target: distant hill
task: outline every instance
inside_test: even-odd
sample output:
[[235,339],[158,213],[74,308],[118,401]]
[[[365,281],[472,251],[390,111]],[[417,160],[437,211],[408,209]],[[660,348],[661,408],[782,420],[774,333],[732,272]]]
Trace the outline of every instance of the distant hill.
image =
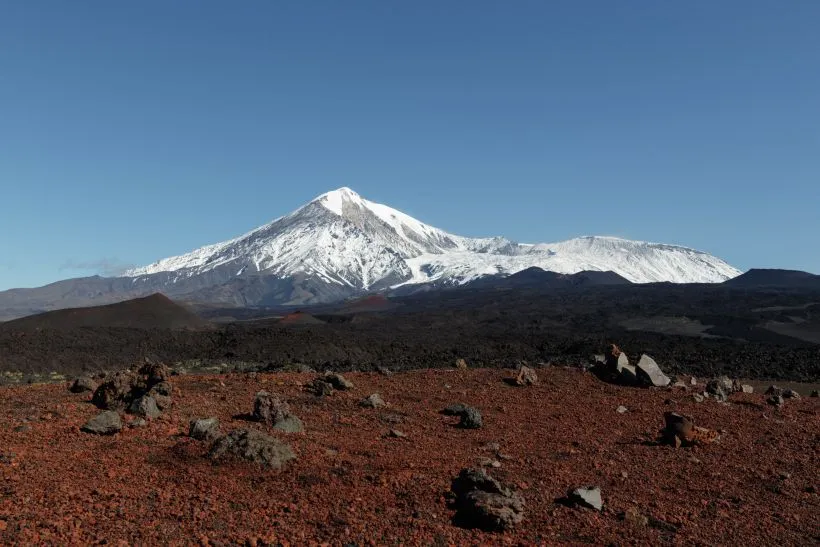
[[771,269],[752,269],[747,272],[735,278],[725,281],[722,285],[741,288],[766,287],[795,288],[801,288],[820,289],[820,275],[812,274],[808,272],[793,270]]
[[469,289],[516,288],[534,287],[545,288],[565,288],[610,285],[630,285],[630,281],[616,273],[611,271],[584,271],[573,274],[562,274],[541,269],[537,267],[531,267],[506,277],[492,276],[484,277],[466,285]]
[[83,327],[122,327],[144,329],[156,328],[165,329],[196,329],[206,327],[209,323],[167,297],[158,293],[149,296],[103,306],[76,308],[53,311],[14,320],[0,324],[0,329],[25,331],[49,329],[54,330],[65,330]]

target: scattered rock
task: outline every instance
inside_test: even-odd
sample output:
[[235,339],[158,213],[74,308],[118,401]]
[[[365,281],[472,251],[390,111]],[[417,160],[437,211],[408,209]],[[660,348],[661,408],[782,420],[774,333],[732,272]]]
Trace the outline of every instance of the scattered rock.
[[148,394],[156,397],[157,395],[169,397],[172,395],[173,389],[171,384],[166,381],[162,381],[152,386]]
[[693,376],[693,377],[690,378],[690,384],[693,386],[697,386],[698,383],[697,378]]
[[708,381],[705,388],[705,392],[716,399],[717,401],[722,402],[727,400],[730,393],[732,393],[732,381],[726,377],[720,377],[722,378],[712,379]]
[[215,440],[207,456],[214,461],[220,461],[228,457],[236,457],[267,467],[278,469],[282,468],[286,463],[296,457],[288,445],[275,438],[260,432],[252,430],[235,430]]
[[189,427],[189,437],[203,441],[210,441],[218,438],[220,434],[219,429],[219,420],[214,417],[209,418],[192,420]]
[[603,507],[603,503],[600,488],[591,486],[590,487],[578,488],[570,491],[567,495],[567,500],[574,505],[584,507],[598,511],[601,511]]
[[379,408],[387,405],[378,393],[374,393],[365,398],[359,402],[359,406],[367,408]]
[[483,458],[479,458],[478,463],[482,467],[500,468],[502,465],[499,461],[484,457]]
[[772,395],[766,399],[766,402],[771,405],[779,407],[783,405],[785,403],[784,399],[782,395]]
[[391,429],[388,433],[389,438],[390,437],[397,438],[407,438],[407,435],[399,430]]
[[385,376],[390,376],[394,373],[388,368],[383,366],[379,366],[378,368],[377,366],[377,372],[382,375]]
[[353,383],[349,381],[343,376],[341,374],[330,372],[326,372],[323,378],[323,380],[331,385],[335,389],[341,391],[351,390],[355,387]]
[[783,399],[794,399],[796,400],[801,398],[798,392],[795,391],[791,389],[785,389],[782,394]]
[[701,394],[696,393],[692,395],[693,399],[696,403],[700,403],[704,401],[704,396]]
[[460,359],[457,359],[455,364],[456,368],[461,370],[465,370],[469,367],[468,366],[466,362],[463,358],[458,358]]
[[146,420],[142,418],[137,418],[128,422],[128,427],[131,428],[139,428],[146,427],[148,424]]
[[534,369],[523,365],[519,368],[519,372],[514,380],[515,385],[522,386],[529,386],[538,384],[538,377]]
[[461,420],[458,426],[465,429],[478,429],[482,427],[482,416],[479,410],[472,407],[467,407],[461,415]]
[[69,390],[73,393],[93,392],[97,389],[98,385],[96,380],[89,376],[81,376],[74,380]]
[[753,386],[746,384],[742,384],[741,387],[741,392],[749,394],[754,393],[754,389]]
[[764,393],[766,395],[782,396],[784,391],[784,390],[774,385],[770,385]]
[[311,383],[307,385],[306,389],[310,392],[319,397],[328,396],[332,395],[334,391],[333,386],[328,382],[320,378],[315,378]]
[[627,355],[615,344],[611,344],[605,356],[605,361],[607,368],[614,372],[620,372],[621,367],[630,364]]
[[132,391],[142,388],[138,376],[131,370],[119,371],[107,376],[95,391],[92,397],[92,401],[98,408],[111,410],[124,409],[133,400]]
[[112,435],[122,430],[123,426],[120,416],[117,412],[108,410],[101,413],[88,421],[81,427],[81,431],[88,433],[102,435]]
[[650,356],[643,354],[635,368],[638,379],[643,385],[661,387],[668,386],[671,382],[669,377],[665,375],[661,369],[654,360]]
[[646,527],[649,523],[649,519],[645,516],[640,513],[637,508],[633,507],[626,510],[623,514],[621,518],[626,522],[633,526],[638,528],[642,528]]
[[487,531],[502,531],[511,529],[523,520],[524,510],[524,499],[519,493],[502,485],[490,476],[482,469],[463,469],[452,482],[451,489],[454,498],[453,505],[456,510],[454,521],[457,525],[468,528],[475,528]]
[[129,407],[128,412],[131,414],[142,417],[152,419],[159,417],[161,413],[154,398],[146,395],[135,399]]
[[617,413],[622,414],[628,412],[628,409],[624,406],[618,406],[617,410]]
[[299,433],[304,432],[304,424],[297,416],[290,414],[273,424],[273,428],[288,433]]
[[290,409],[288,404],[278,396],[264,391],[259,391],[255,396],[252,416],[254,420],[272,425],[290,415]]
[[169,409],[172,404],[172,398],[169,396],[157,394],[152,396],[156,403],[156,404],[160,411],[164,411]]
[[665,426],[661,433],[661,441],[675,447],[709,444],[715,441],[719,436],[717,432],[712,430],[696,426],[693,419],[690,417],[681,415],[674,412],[667,412],[664,414]]
[[440,413],[445,415],[452,416],[460,416],[467,410],[468,406],[461,403],[456,403],[448,406],[440,411]]

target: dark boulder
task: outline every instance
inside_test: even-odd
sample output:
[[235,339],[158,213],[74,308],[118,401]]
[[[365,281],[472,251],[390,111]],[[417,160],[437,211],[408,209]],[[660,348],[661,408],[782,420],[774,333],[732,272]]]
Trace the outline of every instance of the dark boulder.
[[98,382],[90,376],[81,376],[74,380],[72,384],[69,389],[72,393],[76,393],[93,392],[98,388]]
[[475,528],[487,531],[504,531],[512,528],[523,520],[524,512],[524,499],[520,494],[502,485],[498,481],[491,477],[482,469],[463,469],[452,482],[451,491],[454,498],[452,505],[456,510],[454,521],[457,525],[468,528]]
[[119,414],[117,412],[108,410],[101,413],[88,421],[81,427],[81,431],[88,433],[100,435],[112,435],[117,433],[122,430],[123,424]]
[[208,457],[214,461],[222,461],[228,458],[236,458],[255,463],[261,466],[277,469],[281,468],[296,457],[289,446],[275,438],[260,432],[252,430],[234,430],[216,440],[209,451]]
[[219,429],[219,420],[214,417],[210,418],[191,420],[189,428],[189,437],[199,440],[206,441],[214,440],[220,436]]

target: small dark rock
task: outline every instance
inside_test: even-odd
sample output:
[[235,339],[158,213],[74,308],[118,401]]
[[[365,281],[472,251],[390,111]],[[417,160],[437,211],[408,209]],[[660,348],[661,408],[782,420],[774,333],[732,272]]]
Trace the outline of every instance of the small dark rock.
[[81,431],[88,433],[102,435],[111,435],[117,433],[122,430],[123,426],[122,421],[118,413],[114,411],[104,411],[90,420],[81,427]]
[[472,407],[467,407],[461,415],[461,420],[458,426],[465,429],[477,429],[482,427],[482,416],[479,410]]
[[783,399],[796,399],[794,400],[800,399],[800,397],[799,393],[791,389],[785,389],[782,394]]
[[460,416],[467,410],[468,406],[461,403],[456,403],[448,406],[440,411],[440,413],[445,415],[452,416]]
[[208,457],[215,462],[230,457],[240,458],[267,467],[278,469],[282,468],[286,463],[296,457],[288,445],[275,438],[260,432],[252,430],[235,430],[217,439],[211,447]]
[[387,405],[378,393],[374,393],[359,402],[359,406],[367,408],[379,408]]
[[524,499],[520,494],[502,485],[490,476],[482,469],[463,469],[452,482],[451,490],[455,498],[453,504],[456,510],[454,521],[457,525],[468,528],[476,528],[488,531],[501,531],[508,530],[523,521],[524,507]]
[[191,420],[189,428],[189,437],[193,438],[197,440],[208,441],[213,440],[219,437],[219,420],[214,417],[210,418]]
[[329,396],[333,394],[334,390],[333,386],[328,382],[320,378],[315,378],[311,383],[307,385],[306,389],[310,392],[317,396],[321,397],[325,396]]
[[519,369],[518,373],[514,381],[515,385],[520,386],[526,386],[537,385],[539,381],[538,377],[534,369],[523,365]]
[[254,420],[273,425],[290,415],[290,409],[288,404],[278,396],[264,391],[259,391],[255,396],[252,416]]
[[69,390],[73,393],[93,392],[97,389],[98,385],[97,381],[92,378],[88,376],[77,377],[71,386]]
[[351,390],[355,387],[353,383],[346,379],[345,377],[338,373],[326,372],[323,378],[323,380],[331,385],[335,389],[341,391]]
[[131,414],[142,417],[152,419],[159,417],[161,413],[154,398],[150,396],[145,395],[134,400],[127,411]]

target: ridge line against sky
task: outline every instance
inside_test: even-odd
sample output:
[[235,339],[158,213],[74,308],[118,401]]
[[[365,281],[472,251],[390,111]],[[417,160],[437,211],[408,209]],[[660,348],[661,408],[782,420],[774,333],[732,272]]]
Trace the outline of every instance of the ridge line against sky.
[[0,289],[37,286],[64,278],[120,271],[237,236],[289,212],[322,193],[343,186],[443,230],[470,237],[502,236],[521,242],[552,242],[583,235],[606,235],[680,245],[708,252],[739,268],[774,267],[820,272],[820,100],[820,2],[696,1],[676,5],[649,1],[568,3],[498,2],[386,4],[378,1],[278,3],[250,0],[236,5],[207,0],[195,3],[41,0],[0,5],[0,150],[0,182],[4,198],[0,226]]

